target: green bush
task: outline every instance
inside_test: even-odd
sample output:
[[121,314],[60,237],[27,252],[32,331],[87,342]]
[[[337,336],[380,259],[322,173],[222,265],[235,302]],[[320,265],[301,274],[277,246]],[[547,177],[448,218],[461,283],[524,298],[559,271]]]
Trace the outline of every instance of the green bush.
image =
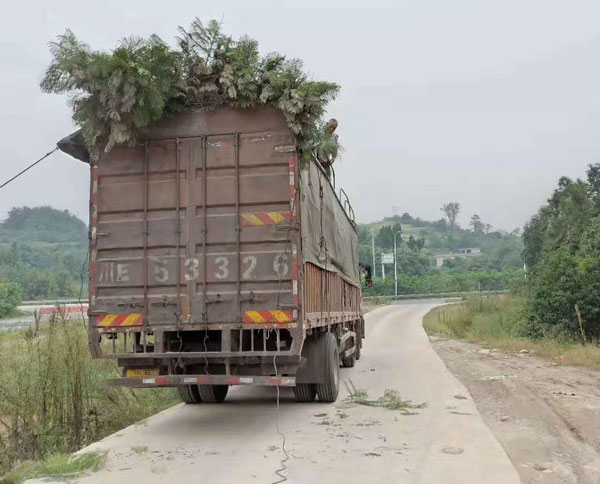
[[11,314],[22,301],[22,291],[21,287],[18,283],[10,282],[0,282],[0,317],[5,317]]
[[27,331],[16,337],[0,339],[0,374],[4,377],[0,389],[0,474],[17,462],[28,460],[38,460],[52,454],[72,452],[126,426],[143,419],[179,401],[171,388],[137,390],[107,387],[106,380],[120,376],[114,360],[93,360],[90,355],[86,330],[81,322],[60,320],[43,326],[39,332]]
[[[527,224],[524,233],[524,258],[531,268],[529,281],[528,332],[531,336],[538,337],[564,335],[581,342],[592,339],[600,339],[600,163],[589,167],[586,180],[571,180],[563,176],[559,181],[558,186],[548,201]],[[577,307],[582,317],[581,324],[576,312]]]

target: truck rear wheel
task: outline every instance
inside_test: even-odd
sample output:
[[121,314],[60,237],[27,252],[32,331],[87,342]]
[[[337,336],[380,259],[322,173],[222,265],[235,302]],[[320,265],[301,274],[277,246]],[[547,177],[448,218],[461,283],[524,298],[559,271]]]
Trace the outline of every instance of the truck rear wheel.
[[314,384],[301,383],[296,385],[293,389],[294,394],[297,401],[305,403],[311,402],[315,400],[317,393],[316,385]]
[[199,393],[201,398],[203,402],[208,403],[222,403],[225,399],[228,393],[229,385],[198,385]]
[[185,404],[195,404],[202,403],[202,399],[200,395],[199,390],[197,385],[185,385],[187,386],[182,386],[177,389],[180,397]]
[[319,350],[326,364],[326,382],[316,384],[317,393],[321,402],[335,402],[339,392],[339,368],[340,364],[339,349],[337,340],[333,333],[325,333],[318,341]]

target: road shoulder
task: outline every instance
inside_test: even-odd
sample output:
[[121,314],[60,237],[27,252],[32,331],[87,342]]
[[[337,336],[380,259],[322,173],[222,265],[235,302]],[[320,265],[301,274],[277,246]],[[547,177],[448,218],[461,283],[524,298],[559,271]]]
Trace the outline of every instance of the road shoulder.
[[448,368],[469,391],[482,417],[504,449],[518,471],[524,483],[560,484],[565,483],[597,484],[600,480],[600,436],[597,431],[600,426],[600,373],[588,369],[564,366],[542,360],[529,353],[508,353],[492,349],[482,349],[479,345],[431,336],[431,344]]

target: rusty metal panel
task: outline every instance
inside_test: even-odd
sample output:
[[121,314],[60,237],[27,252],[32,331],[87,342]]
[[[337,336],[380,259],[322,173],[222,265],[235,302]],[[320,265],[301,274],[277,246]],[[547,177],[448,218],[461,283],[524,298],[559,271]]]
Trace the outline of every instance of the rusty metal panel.
[[184,329],[191,326],[218,323],[242,323],[251,319],[247,312],[259,311],[281,317],[291,311],[295,321],[298,316],[298,262],[299,233],[295,228],[295,178],[291,174],[296,168],[295,138],[289,130],[281,113],[274,110],[224,110],[217,112],[192,111],[159,124],[144,144],[134,148],[119,147],[103,155],[92,171],[92,241],[93,263],[90,286],[92,315],[143,314],[143,326],[176,325]]
[[305,308],[305,313],[320,313],[341,312],[355,314],[360,312],[360,289],[344,280],[340,275],[334,272],[327,271],[311,263],[307,262],[305,265],[305,289],[306,293]]

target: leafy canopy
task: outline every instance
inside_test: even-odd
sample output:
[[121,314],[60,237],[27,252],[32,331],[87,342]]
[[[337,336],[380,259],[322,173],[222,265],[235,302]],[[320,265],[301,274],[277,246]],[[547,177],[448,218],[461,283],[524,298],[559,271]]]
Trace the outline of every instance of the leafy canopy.
[[337,146],[331,147],[331,137],[326,133],[322,119],[326,106],[339,92],[338,84],[311,80],[304,71],[302,62],[276,53],[260,56],[257,41],[245,36],[237,40],[223,33],[219,22],[212,20],[205,24],[196,17],[188,30],[180,26],[174,49],[154,34],[147,39],[134,37],[123,39],[112,52],[93,50],[68,30],[50,45],[52,60],[41,83],[44,92],[69,94],[75,122],[82,128],[85,141],[91,152],[102,147],[107,151],[119,144],[134,145],[153,122],[189,107],[213,109],[225,104],[236,107],[271,106],[282,111],[290,128],[298,138],[300,149],[305,154],[320,150],[337,151]]
[[[530,270],[529,327],[531,334],[540,336],[564,333],[583,340],[583,333],[592,338],[600,338],[600,164],[593,164],[588,167],[586,180],[561,177],[553,194],[525,226],[523,237],[524,246],[523,258]],[[577,315],[576,306],[583,316],[581,326]]]

